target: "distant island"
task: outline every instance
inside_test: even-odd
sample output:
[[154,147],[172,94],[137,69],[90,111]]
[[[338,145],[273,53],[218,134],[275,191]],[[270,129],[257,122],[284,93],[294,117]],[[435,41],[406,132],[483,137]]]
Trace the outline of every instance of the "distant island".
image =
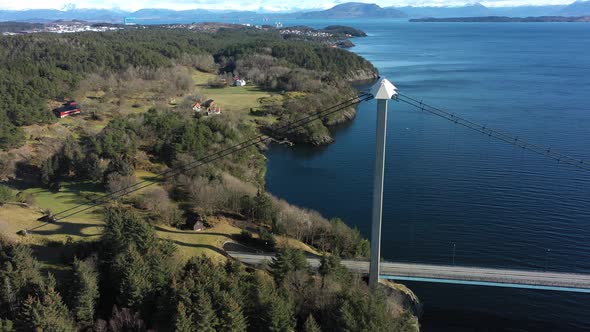
[[347,3],[343,3],[326,10],[302,13],[296,18],[303,19],[327,19],[350,18],[399,18],[408,17],[405,13],[393,8],[383,8],[375,4],[371,4],[352,2]]
[[442,18],[435,18],[431,17],[427,18],[410,19],[410,22],[496,22],[500,23],[507,22],[590,22],[590,16],[571,17],[559,16],[524,17],[516,17],[494,16],[487,16],[483,17],[464,17]]

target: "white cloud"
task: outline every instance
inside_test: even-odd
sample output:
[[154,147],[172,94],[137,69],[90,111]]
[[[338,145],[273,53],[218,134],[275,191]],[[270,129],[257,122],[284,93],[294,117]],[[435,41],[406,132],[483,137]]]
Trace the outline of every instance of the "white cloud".
[[[348,2],[343,0],[333,0],[319,3],[313,0],[304,0],[290,2],[283,0],[253,0],[249,1],[241,0],[166,0],[162,1],[154,0],[143,1],[139,0],[83,0],[74,2],[75,8],[94,8],[105,9],[118,8],[124,10],[136,10],[144,8],[163,8],[177,10],[196,9],[194,8],[224,10],[249,10],[258,11],[262,8],[267,11],[287,11],[295,9],[312,9],[329,8],[339,3]],[[71,4],[71,0],[26,0],[22,1],[6,0],[0,0],[0,9],[20,10],[25,9],[62,9]],[[381,6],[394,6],[416,5],[420,6],[431,5],[437,6],[450,5],[459,5],[477,2],[472,0],[384,0],[380,1],[360,0],[353,0],[358,2],[375,3]],[[553,4],[569,4],[574,0],[482,0],[483,5],[489,6],[538,5]]]

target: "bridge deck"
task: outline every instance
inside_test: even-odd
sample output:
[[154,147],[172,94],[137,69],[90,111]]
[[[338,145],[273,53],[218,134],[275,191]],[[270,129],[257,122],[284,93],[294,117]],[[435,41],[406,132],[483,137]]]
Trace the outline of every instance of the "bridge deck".
[[[532,271],[505,269],[436,265],[386,262],[382,262],[380,278],[387,279],[442,283],[520,288],[580,292],[590,293],[590,275],[542,271]],[[254,265],[261,264],[266,261],[271,261],[274,256],[233,252],[229,252],[230,256],[238,259],[245,263]],[[342,264],[352,271],[360,273],[368,273],[369,267],[369,261],[343,260]],[[316,269],[319,265],[319,258],[308,258],[309,264]]]

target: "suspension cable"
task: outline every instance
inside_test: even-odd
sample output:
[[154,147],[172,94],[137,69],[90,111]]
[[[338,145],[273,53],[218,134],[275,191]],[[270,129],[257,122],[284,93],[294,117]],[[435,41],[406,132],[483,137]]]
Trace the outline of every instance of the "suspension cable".
[[521,148],[555,160],[567,164],[586,170],[590,171],[590,163],[583,160],[572,157],[559,152],[553,149],[528,142],[528,141],[518,137],[510,135],[466,119],[444,110],[434,107],[412,97],[399,93],[396,100],[413,106],[421,110],[445,119],[473,130],[508,143]]

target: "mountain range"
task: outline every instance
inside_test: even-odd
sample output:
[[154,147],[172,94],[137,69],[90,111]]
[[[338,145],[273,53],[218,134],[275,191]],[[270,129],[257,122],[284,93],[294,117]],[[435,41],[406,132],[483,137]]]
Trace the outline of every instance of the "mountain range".
[[590,1],[577,1],[569,5],[522,6],[506,7],[489,7],[479,4],[451,7],[414,7],[410,6],[402,7],[381,7],[375,4],[370,4],[354,2],[343,3],[326,10],[288,13],[271,13],[247,11],[217,11],[198,9],[178,11],[163,9],[143,9],[133,12],[117,10],[97,9],[81,9],[71,8],[64,10],[43,9],[23,10],[0,10],[0,21],[38,22],[42,23],[57,20],[83,20],[93,22],[122,22],[124,17],[133,17],[140,23],[191,21],[210,21],[222,19],[228,20],[245,21],[255,19],[265,20],[279,19],[316,19],[371,18],[399,18],[406,17],[415,18],[432,17],[436,18],[451,17],[513,16],[525,17],[530,16],[590,16]]
[[[427,17],[470,17],[493,16],[537,16],[560,15],[560,11],[570,6],[564,5],[525,6],[503,7],[487,7],[478,3],[477,4],[454,7],[397,7],[395,8],[405,13],[410,17],[414,18]],[[572,16],[581,16],[587,14],[582,11],[572,11]]]
[[407,17],[407,14],[394,8],[383,8],[375,4],[370,4],[350,2],[337,5],[327,10],[302,13],[298,15],[298,18],[307,19],[331,19],[354,18],[398,18]]

